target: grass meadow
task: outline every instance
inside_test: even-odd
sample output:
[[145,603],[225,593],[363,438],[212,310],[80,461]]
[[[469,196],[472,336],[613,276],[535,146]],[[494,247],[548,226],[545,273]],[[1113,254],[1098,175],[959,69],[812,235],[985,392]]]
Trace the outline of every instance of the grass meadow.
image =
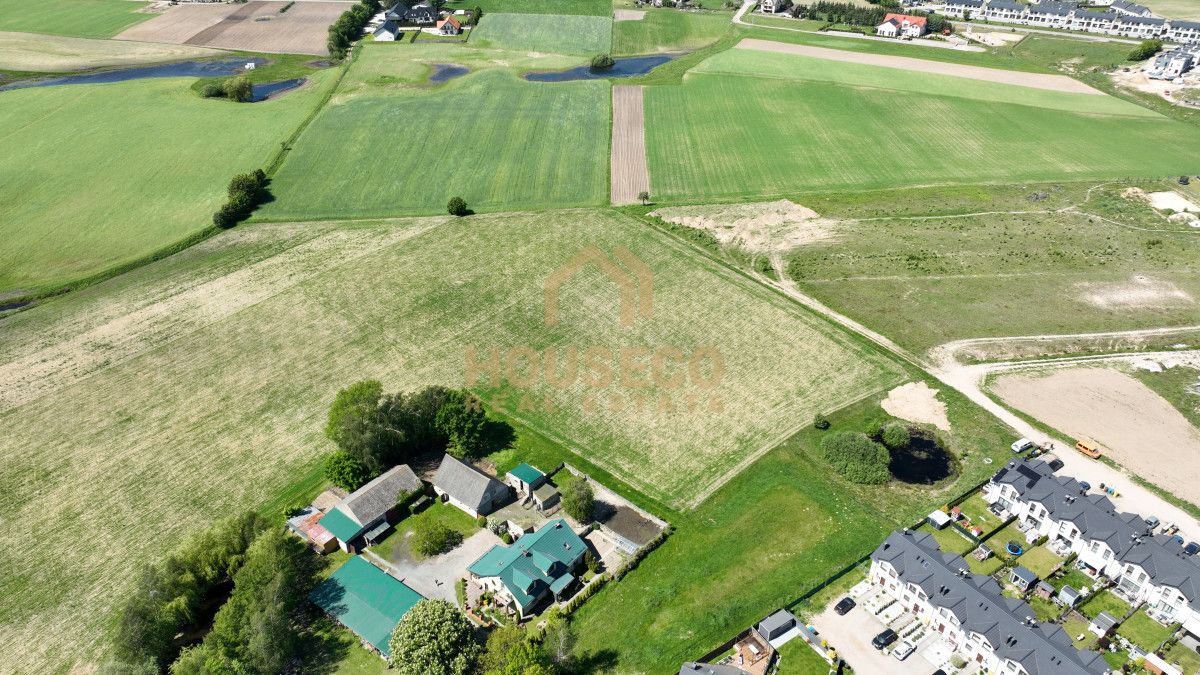
[[59,2],[44,2],[33,0],[0,0],[0,31],[28,32],[55,35],[96,38],[108,38],[135,24],[151,18],[155,15],[136,11],[152,3],[127,0],[63,0]]
[[469,44],[479,47],[589,55],[608,53],[612,48],[612,16],[485,13],[478,26],[471,31]]
[[464,9],[469,10],[479,6],[485,14],[502,13],[574,15],[611,17],[613,8],[611,0],[453,0],[445,4],[446,9]]
[[136,65],[197,58],[220,56],[223,52],[200,47],[81,38],[10,32],[0,34],[0,70],[24,72],[63,72],[106,67]]
[[634,55],[673,51],[689,51],[708,45],[730,30],[730,16],[724,13],[702,13],[682,12],[672,9],[647,9],[644,17],[637,21],[617,21],[613,22],[612,52],[617,55]]
[[309,86],[275,100],[247,105],[199,98],[184,79],[152,79],[116,84],[45,87],[4,92],[0,122],[0,294],[34,291],[66,283],[151,254],[210,226],[210,215],[223,202],[225,187],[231,175],[263,166],[315,105],[330,80],[331,71],[313,72]]
[[508,72],[491,70],[458,78],[434,90],[399,87],[362,87],[356,95],[335,98],[302,134],[276,176],[272,187],[276,200],[257,211],[256,218],[278,220],[444,213],[449,197],[462,196],[473,210],[487,211],[603,204],[607,202],[610,88],[606,80],[548,84],[527,82]]
[[[0,638],[10,645],[8,664],[18,671],[92,664],[100,655],[109,614],[139,564],[170,550],[186,535],[221,515],[261,504],[312,473],[314,463],[331,448],[321,433],[328,404],[338,389],[360,378],[378,377],[389,391],[466,383],[467,346],[488,350],[607,347],[616,350],[677,348],[687,354],[719,337],[724,374],[707,390],[708,379],[646,385],[648,355],[631,357],[630,379],[590,385],[588,380],[532,382],[517,374],[497,388],[485,380],[476,387],[491,409],[503,411],[517,424],[569,446],[574,461],[598,467],[646,492],[641,502],[687,506],[824,411],[833,410],[902,381],[903,369],[783,298],[651,228],[613,211],[575,210],[531,214],[348,223],[263,224],[230,230],[169,258],[7,318],[0,353],[0,505],[10,516],[0,536],[0,592],[29,598],[0,607]],[[627,329],[618,324],[617,288],[591,267],[564,284],[558,324],[545,325],[543,287],[547,276],[589,244],[606,253],[624,245],[653,269],[653,314]],[[796,493],[800,509],[823,498],[803,496],[804,483],[774,497],[781,506]],[[609,405],[610,400],[633,400],[635,390],[648,393],[651,404]],[[768,501],[738,519],[760,519]],[[689,402],[725,401],[724,410]],[[819,485],[826,472],[814,470],[808,480]],[[820,554],[832,565],[839,551]],[[678,374],[677,359],[663,363]]]
[[[1171,291],[1178,290],[1193,298],[1200,297],[1200,276],[1193,262],[1200,253],[1200,238],[1186,226],[1169,223],[1137,199],[1122,197],[1122,184],[1071,183],[999,187],[937,188],[914,193],[902,190],[853,195],[800,195],[794,199],[837,221],[835,239],[806,245],[791,252],[786,270],[803,290],[917,352],[947,341],[961,338],[1089,332],[1195,324],[1196,302]],[[1148,191],[1168,188],[1164,182],[1142,185]]]
[[[1126,111],[1130,106],[1092,96],[1099,111],[1052,110],[1037,105],[1055,94],[1031,93],[1026,104],[928,93],[912,89],[877,89],[822,82],[705,74],[692,70],[681,85],[649,88],[645,93],[648,163],[656,197],[669,201],[775,196],[807,190],[867,190],[901,186],[1169,175],[1200,172],[1200,130],[1163,117],[1106,114],[1112,106]],[[841,64],[812,63],[813,67],[842,71]],[[889,72],[899,86],[915,78]],[[978,88],[977,82],[964,81],[962,88],[967,95]]]

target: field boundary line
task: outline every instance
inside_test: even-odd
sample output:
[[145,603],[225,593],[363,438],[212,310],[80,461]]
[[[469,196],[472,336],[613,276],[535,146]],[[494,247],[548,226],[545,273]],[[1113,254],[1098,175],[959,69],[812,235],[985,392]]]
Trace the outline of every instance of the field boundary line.
[[285,160],[293,145],[321,111],[325,108],[340,87],[343,80],[348,71],[357,60],[362,50],[361,44],[354,47],[350,58],[343,63],[341,70],[327,92],[318,100],[310,114],[303,119],[294,132],[281,142],[280,148],[276,153],[267,163],[264,170],[268,177],[273,177]]

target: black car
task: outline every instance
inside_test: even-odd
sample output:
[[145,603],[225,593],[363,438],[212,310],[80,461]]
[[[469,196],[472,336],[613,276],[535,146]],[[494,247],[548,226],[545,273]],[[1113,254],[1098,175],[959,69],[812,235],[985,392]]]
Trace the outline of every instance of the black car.
[[893,630],[889,628],[883,631],[874,637],[871,644],[877,649],[881,650],[894,642],[898,639],[897,633]]
[[944,670],[940,669],[939,669],[932,674],[934,675],[947,675]]
[[1194,542],[1190,542],[1184,547],[1183,551],[1186,555],[1190,556],[1195,555],[1200,552],[1200,545]]
[[856,606],[856,602],[850,597],[845,597],[834,606],[835,613],[839,615],[844,615]]

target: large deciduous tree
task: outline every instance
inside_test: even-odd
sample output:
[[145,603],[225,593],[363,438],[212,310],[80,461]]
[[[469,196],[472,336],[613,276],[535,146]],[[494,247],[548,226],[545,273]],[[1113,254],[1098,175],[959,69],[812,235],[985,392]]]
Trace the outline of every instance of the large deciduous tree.
[[391,656],[391,666],[402,675],[466,675],[472,672],[480,650],[474,636],[474,629],[465,615],[448,601],[424,599],[413,606],[396,627],[390,640]]

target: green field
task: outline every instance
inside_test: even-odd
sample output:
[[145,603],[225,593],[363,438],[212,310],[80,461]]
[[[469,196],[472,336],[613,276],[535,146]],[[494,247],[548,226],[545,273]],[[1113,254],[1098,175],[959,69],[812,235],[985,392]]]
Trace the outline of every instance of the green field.
[[1158,373],[1137,369],[1131,373],[1138,380],[1152,389],[1178,410],[1196,427],[1200,429],[1200,370],[1183,366],[1177,366]]
[[[448,198],[461,195],[475,211],[488,211],[604,204],[608,198],[610,88],[606,80],[548,84],[527,82],[508,72],[493,70],[460,77],[433,91],[408,87],[360,87],[354,96],[336,98],[302,134],[276,176],[272,189],[277,199],[258,211],[256,218],[278,220],[444,213]],[[385,49],[364,50],[385,55],[393,53]],[[366,81],[380,81],[373,74]]]
[[[224,513],[258,505],[302,477],[331,446],[321,433],[328,403],[339,388],[362,377],[378,377],[389,391],[466,383],[467,347],[489,350],[605,347],[634,354],[616,382],[592,382],[587,374],[565,385],[556,378],[523,386],[523,374],[497,389],[484,379],[476,388],[493,410],[506,410],[516,423],[565,442],[581,461],[626,479],[658,502],[689,505],[813,418],[901,381],[901,368],[781,297],[631,218],[609,211],[574,211],[348,224],[263,224],[237,228],[164,260],[5,319],[0,366],[0,504],[11,523],[0,534],[0,592],[29,594],[29,599],[0,608],[0,638],[10,645],[9,664],[22,671],[43,660],[86,662],[97,657],[110,608],[138,562],[173,548],[180,538]],[[546,276],[590,244],[607,253],[624,245],[653,270],[653,315],[626,329],[617,323],[617,288],[591,267],[564,284],[557,325],[543,325]],[[700,379],[646,385],[649,356],[638,349],[678,348],[684,355],[714,343],[725,369],[710,387],[711,363],[700,362]],[[673,356],[663,363],[669,376],[684,367]],[[883,528],[877,524],[855,547],[866,547]],[[808,480],[821,485],[826,472],[814,470]],[[841,560],[836,549],[817,557]],[[57,644],[53,657],[39,648]],[[859,508],[848,495],[837,501]]]
[[62,0],[58,2],[44,2],[40,0],[0,0],[0,31],[28,32],[92,38],[108,38],[132,25],[152,18],[155,14],[143,13],[136,11],[152,3],[127,0]]
[[[1200,131],[1187,125],[1158,117],[1130,117],[1037,108],[1043,94],[1031,94],[1027,104],[930,94],[912,90],[885,90],[847,86],[836,83],[703,74],[693,70],[682,85],[650,88],[645,93],[648,162],[656,196],[668,200],[728,199],[780,195],[807,190],[858,190],[910,185],[1116,177],[1135,175],[1156,176],[1200,171]],[[840,72],[842,64],[814,62],[813,68],[828,67]],[[978,87],[975,81],[961,85],[965,95]],[[901,87],[910,78],[898,78]]]
[[1146,4],[1152,11],[1160,16],[1171,18],[1200,20],[1200,6],[1193,0],[1149,0]]
[[223,201],[225,187],[231,175],[263,166],[316,103],[330,81],[331,71],[311,72],[311,85],[275,100],[247,105],[199,98],[184,79],[151,79],[117,84],[65,86],[6,91],[0,111],[0,265],[0,294],[38,290],[75,280],[163,249],[211,225],[210,216]]
[[612,52],[619,55],[631,55],[673,51],[690,51],[711,43],[730,30],[730,16],[723,13],[692,13],[669,9],[648,9],[646,15],[639,21],[617,21],[613,22]]
[[612,17],[612,3],[608,0],[453,0],[445,4],[446,9],[471,9],[478,7],[482,9],[485,15],[493,13],[546,14],[569,15],[582,15]]
[[612,21],[610,16],[530,14],[484,14],[478,27],[471,31],[469,44],[480,47],[591,55],[609,52],[612,48]]
[[[837,238],[800,247],[789,254],[788,273],[808,293],[917,352],[957,338],[1058,334],[1195,324],[1197,305],[1181,297],[1147,295],[1134,302],[1120,303],[1122,290],[1136,291],[1149,280],[1200,298],[1200,276],[1193,263],[1200,251],[1200,238],[1186,226],[1169,223],[1140,201],[1120,196],[1126,186],[1085,183],[990,187],[941,188],[914,193],[902,190],[854,195],[800,195],[794,199],[837,221]],[[1142,185],[1146,190],[1165,189],[1167,181]],[[1104,297],[1116,298],[1116,304],[1105,304]]]

